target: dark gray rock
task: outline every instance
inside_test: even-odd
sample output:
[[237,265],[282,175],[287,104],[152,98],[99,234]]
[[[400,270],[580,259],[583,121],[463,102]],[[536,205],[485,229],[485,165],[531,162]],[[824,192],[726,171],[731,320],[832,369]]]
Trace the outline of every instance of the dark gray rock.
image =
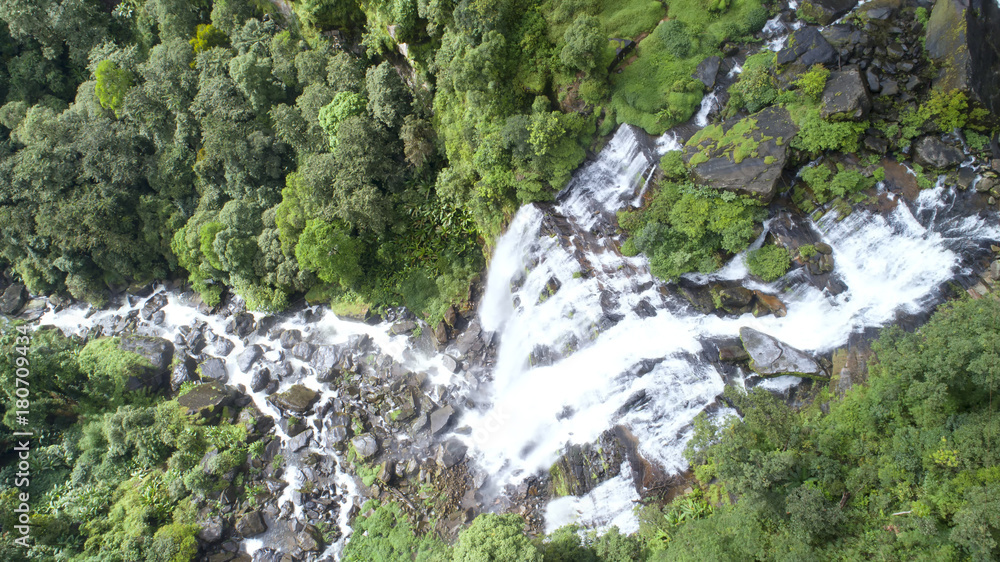
[[279,338],[280,346],[284,349],[291,349],[301,341],[301,332],[298,330],[287,330],[283,332]]
[[836,51],[823,36],[817,27],[807,26],[794,32],[789,39],[786,47],[777,53],[777,64],[785,64],[793,62],[809,67],[815,64],[828,64],[837,60]]
[[253,511],[243,515],[237,522],[235,528],[238,533],[245,538],[253,537],[263,533],[268,529],[263,519],[261,512],[257,511]]
[[125,387],[132,392],[141,389],[158,390],[166,383],[170,370],[174,347],[171,342],[163,338],[130,334],[122,337],[119,344],[119,349],[137,354],[143,358],[148,364],[134,366]]
[[[780,107],[769,107],[746,118],[754,123],[746,143],[756,145],[756,151],[736,163],[732,145],[721,145],[717,139],[706,136],[694,144],[694,137],[686,144],[683,157],[685,162],[691,167],[691,175],[697,184],[716,189],[734,191],[752,196],[766,203],[773,198],[787,158],[789,141],[798,131],[786,109]],[[723,132],[730,130],[737,123],[723,123]]]
[[720,56],[710,56],[703,60],[697,67],[693,76],[704,84],[707,90],[711,91],[714,87],[721,62]]
[[442,355],[442,363],[445,369],[452,373],[458,372],[459,368],[459,363],[455,358],[448,355]]
[[182,396],[177,398],[178,404],[185,408],[188,415],[195,415],[205,419],[210,419],[221,414],[223,408],[233,403],[232,393],[222,384],[216,381],[199,384]]
[[798,9],[803,16],[811,18],[815,20],[821,25],[828,25],[848,13],[857,5],[857,0],[803,0]]
[[869,68],[865,73],[865,77],[869,90],[876,93],[881,90],[881,84],[878,75],[875,70]]
[[260,392],[267,388],[268,384],[271,382],[270,371],[267,367],[263,367],[254,372],[251,381],[251,390],[254,392]]
[[821,117],[836,120],[847,120],[856,121],[864,119],[870,110],[872,103],[870,95],[859,70],[853,69],[844,71],[835,71],[830,74],[822,95]]
[[309,442],[313,435],[313,429],[308,429],[291,438],[289,442],[289,450],[292,452],[297,452],[308,446]]
[[898,82],[895,80],[887,78],[883,78],[881,82],[880,95],[885,96],[895,96],[899,94]]
[[227,338],[223,337],[217,337],[213,344],[213,352],[220,357],[226,357],[232,352],[235,347],[235,344]]
[[436,457],[436,461],[439,466],[445,468],[450,468],[462,461],[465,457],[467,450],[467,446],[456,438],[452,438],[439,445]]
[[210,544],[218,542],[221,539],[225,529],[225,522],[222,517],[215,515],[204,519],[198,522],[200,529],[198,534],[198,538],[205,542]]
[[1000,32],[1000,6],[988,0],[973,1],[965,0],[938,0],[935,4],[927,25],[925,46],[927,55],[939,65],[940,71],[933,87],[946,91],[956,89],[969,93],[994,114],[1000,113]]
[[954,167],[961,163],[964,159],[963,153],[957,148],[946,144],[937,137],[929,136],[919,139],[915,145],[915,152],[914,157],[916,162],[920,165],[937,169],[945,169]]
[[294,345],[292,349],[292,356],[303,361],[309,361],[311,358],[315,350],[315,346],[307,342],[301,342]]
[[450,404],[433,412],[430,416],[431,430],[432,434],[437,434],[445,428],[451,419],[454,413],[454,409]]
[[744,346],[751,359],[750,368],[759,374],[766,376],[794,375],[799,376],[824,378],[825,374],[819,364],[809,355],[780,341],[773,337],[748,327],[742,327],[739,332]]
[[242,372],[249,372],[251,367],[263,356],[263,348],[259,345],[255,344],[247,347],[237,357],[237,364]]
[[362,459],[367,459],[374,456],[379,450],[378,444],[374,436],[370,434],[362,434],[353,438],[351,442],[355,449],[358,455]]
[[179,390],[183,383],[197,380],[197,378],[190,367],[187,358],[183,359],[185,360],[177,361],[173,367],[170,380],[171,389],[175,392]]
[[340,372],[341,363],[344,357],[340,348],[336,346],[319,346],[312,355],[310,362],[310,366],[316,371],[318,379],[323,382],[329,382],[338,376]]
[[303,414],[309,411],[319,398],[319,394],[316,391],[302,385],[294,385],[284,392],[270,397],[271,402],[280,409],[298,414]]
[[198,371],[202,378],[218,381],[224,384],[228,381],[228,375],[224,360],[211,356],[204,359],[198,367]]
[[482,348],[481,336],[482,332],[478,319],[470,323],[467,329],[460,335],[456,339],[455,344],[460,354],[465,355],[471,350],[477,350]]
[[165,307],[168,301],[166,295],[163,293],[159,293],[146,300],[140,311],[141,317],[145,320],[150,320],[153,314]]
[[255,331],[255,320],[252,314],[244,312],[232,315],[226,327],[226,333],[235,335],[241,338],[245,338]]
[[7,315],[13,315],[18,313],[24,306],[28,298],[28,292],[23,284],[15,283],[7,287],[0,298],[0,313]]
[[397,335],[408,334],[418,327],[415,322],[407,320],[403,320],[395,323],[390,327],[389,332],[390,335]]

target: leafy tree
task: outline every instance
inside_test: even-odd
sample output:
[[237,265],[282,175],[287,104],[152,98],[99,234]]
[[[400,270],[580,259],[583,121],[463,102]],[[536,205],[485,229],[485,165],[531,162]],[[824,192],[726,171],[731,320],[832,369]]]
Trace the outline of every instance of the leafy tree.
[[361,244],[335,225],[314,219],[307,222],[295,248],[295,255],[301,267],[315,272],[319,278],[329,283],[339,284],[345,288],[351,287],[360,275],[359,259]]
[[361,95],[347,91],[342,91],[337,93],[331,102],[320,110],[318,114],[318,120],[320,125],[329,137],[330,148],[335,149],[337,145],[336,140],[341,123],[348,118],[361,115],[365,112],[366,101]]
[[542,562],[543,556],[523,533],[524,520],[519,516],[514,514],[501,515],[486,513],[478,516],[469,527],[462,531],[454,548],[454,562],[477,562],[511,560]]
[[368,109],[373,118],[378,122],[391,129],[398,129],[403,119],[409,112],[411,97],[395,69],[387,62],[383,62],[377,66],[369,69],[366,75],[365,83],[368,94]]
[[133,86],[133,80],[131,72],[118,67],[116,63],[110,60],[103,60],[98,65],[95,75],[96,81],[95,90],[102,106],[113,110],[118,116],[126,92]]
[[585,14],[580,14],[567,29],[564,35],[565,44],[560,53],[560,59],[565,66],[589,74],[597,64],[606,45],[606,39],[603,34],[599,20],[592,16]]

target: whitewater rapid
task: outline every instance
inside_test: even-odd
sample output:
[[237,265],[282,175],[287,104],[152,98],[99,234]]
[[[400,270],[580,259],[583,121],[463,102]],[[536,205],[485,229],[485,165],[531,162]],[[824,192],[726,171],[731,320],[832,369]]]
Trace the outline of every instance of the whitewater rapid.
[[[809,226],[834,249],[835,274],[847,288],[837,296],[806,283],[802,268],[769,285],[748,278],[741,254],[714,276],[691,276],[694,280],[743,279],[744,286],[778,295],[787,307],[787,316],[723,318],[699,313],[661,289],[662,285],[650,276],[645,257],[624,258],[606,237],[595,244],[583,241],[602,219],[634,202],[634,194],[644,188],[651,167],[663,151],[680,148],[673,137],[651,143],[638,131],[624,125],[595,161],[581,169],[553,207],[529,205],[520,210],[497,244],[480,310],[482,328],[499,333],[499,345],[490,393],[481,400],[489,406],[466,414],[462,421],[473,429],[468,441],[475,458],[499,484],[514,483],[553,464],[567,445],[594,442],[604,430],[621,424],[637,437],[641,454],[672,474],[687,468],[682,456],[692,419],[714,402],[725,386],[720,372],[702,356],[702,342],[711,338],[735,338],[743,325],[768,333],[799,349],[823,353],[844,345],[851,334],[893,322],[899,315],[922,312],[940,300],[940,287],[963,271],[963,251],[1000,237],[996,219],[950,212],[956,192],[942,185],[923,191],[911,206],[902,201],[886,216],[858,210],[843,218],[831,211]],[[572,522],[603,528],[614,523],[626,531],[637,529],[631,501],[638,498],[629,470],[600,486],[583,498],[561,498],[549,503],[547,530]],[[767,381],[770,388],[784,388],[799,382],[794,376]],[[555,361],[532,365],[532,352],[541,349]],[[633,368],[645,360],[660,361],[647,374]],[[572,225],[555,236],[545,221]],[[633,397],[645,395],[638,408],[623,408]],[[642,300],[656,308],[655,317],[642,312]]]

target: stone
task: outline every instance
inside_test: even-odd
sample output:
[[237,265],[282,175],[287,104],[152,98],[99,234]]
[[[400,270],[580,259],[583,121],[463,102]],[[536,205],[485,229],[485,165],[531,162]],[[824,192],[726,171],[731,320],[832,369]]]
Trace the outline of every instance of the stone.
[[233,403],[233,397],[223,384],[215,381],[196,385],[188,392],[176,399],[181,407],[186,408],[187,415],[195,415],[205,419],[210,419],[221,413],[224,407]]
[[[460,354],[464,356],[481,342],[481,328],[478,319],[470,323],[467,329],[460,335],[456,339],[455,344]],[[480,344],[479,348],[483,347]]]
[[814,246],[818,253],[827,255],[832,254],[833,249],[829,244],[822,242],[818,242],[814,244]]
[[438,344],[443,346],[447,343],[448,339],[446,325],[444,321],[439,322],[434,331],[434,337]]
[[459,364],[457,360],[449,355],[442,355],[441,358],[442,364],[446,370],[452,373],[458,372],[459,368]]
[[707,91],[711,91],[714,87],[721,62],[721,58],[717,56],[711,56],[704,59],[697,67],[692,77],[702,82],[705,86]]
[[318,392],[297,383],[284,392],[271,396],[270,401],[277,407],[283,410],[292,412],[296,414],[304,414],[310,410],[319,398]]
[[776,296],[756,291],[755,293],[758,302],[772,314],[776,317],[784,317],[787,313],[787,309],[783,302]]
[[267,367],[261,368],[254,372],[251,381],[251,392],[260,392],[267,388],[268,384],[271,382],[270,371]]
[[988,193],[1000,185],[1000,181],[999,179],[983,175],[975,185],[976,192],[981,193]]
[[226,327],[226,333],[235,335],[241,338],[245,338],[255,331],[255,320],[252,314],[244,312],[242,313],[234,314],[230,319]]
[[317,374],[318,379],[322,382],[329,382],[339,375],[341,363],[343,359],[343,355],[339,347],[333,346],[320,346],[314,352],[311,357],[310,364]]
[[367,459],[373,457],[379,450],[378,444],[374,436],[370,434],[362,434],[352,438],[351,443],[360,459]]
[[816,378],[825,378],[824,372],[816,360],[809,355],[778,340],[769,335],[748,327],[744,327],[739,330],[744,347],[751,358],[750,369],[764,376],[774,376],[791,375]]
[[[752,121],[753,127],[741,141],[755,148],[751,153],[738,162],[734,160],[734,147],[728,144],[720,145],[718,140],[711,135],[695,136],[685,146],[683,157],[685,162],[690,168],[692,177],[697,184],[716,189],[732,191],[752,196],[766,203],[770,201],[776,192],[788,154],[788,143],[798,130],[786,109],[773,106],[745,118]],[[726,122],[721,127],[725,133],[738,124]]]
[[837,60],[837,55],[835,50],[816,27],[806,26],[794,32],[789,39],[786,47],[777,53],[777,64],[782,65],[793,61],[806,67],[810,67],[816,64],[828,64]]
[[933,86],[943,91],[960,90],[972,95],[994,114],[1000,113],[1000,35],[996,31],[1000,26],[1000,6],[991,1],[971,2],[964,0],[936,0],[926,27],[925,53],[941,68]]
[[224,360],[216,357],[209,356],[201,362],[198,368],[198,372],[203,379],[208,379],[218,381],[224,384],[228,381],[228,374]]
[[263,356],[263,348],[259,345],[255,344],[249,346],[237,356],[237,364],[242,372],[249,372],[251,367]]
[[213,350],[215,354],[221,357],[226,357],[232,352],[235,347],[235,344],[227,338],[223,337],[217,337],[213,344]]
[[860,121],[868,115],[872,105],[872,101],[864,80],[859,70],[854,69],[850,70],[831,72],[823,91],[821,105],[821,115],[824,119]]
[[197,536],[203,541],[210,544],[218,542],[222,537],[225,527],[225,523],[222,517],[215,515],[198,522],[200,529]]
[[303,361],[309,361],[311,358],[315,350],[315,346],[307,342],[299,342],[293,346],[291,354],[294,357]]
[[15,283],[7,287],[0,298],[0,313],[7,315],[12,315],[16,314],[23,308],[27,301],[28,297],[28,292],[23,284]]
[[433,412],[430,416],[431,430],[432,434],[436,434],[443,430],[451,419],[454,413],[454,409],[450,404]]
[[961,166],[958,170],[956,181],[957,187],[962,190],[965,190],[972,186],[976,179],[977,175],[974,168],[967,166]]
[[141,317],[145,320],[150,320],[153,314],[165,307],[168,302],[167,297],[164,293],[159,293],[147,299],[140,310]]
[[989,269],[991,278],[996,281],[1000,281],[1000,260],[995,260],[997,261],[992,262]]
[[179,390],[183,383],[198,380],[190,368],[187,360],[182,360],[176,362],[172,369],[170,380],[171,389],[175,392]]
[[126,384],[126,389],[132,391],[143,388],[155,391],[162,387],[167,380],[167,373],[170,372],[171,361],[173,357],[174,347],[170,341],[157,337],[130,334],[122,337],[118,346],[121,350],[134,353],[145,359],[148,364],[134,366]]
[[313,435],[313,429],[307,429],[291,438],[289,441],[289,450],[292,452],[297,452],[307,447]]
[[253,511],[243,515],[237,522],[235,528],[238,533],[245,538],[256,536],[265,532],[267,528],[260,511]]
[[390,327],[389,332],[390,335],[397,335],[408,334],[417,328],[417,324],[415,322],[407,320],[403,320],[395,323]]
[[939,138],[932,136],[927,136],[918,140],[915,146],[915,151],[914,158],[917,163],[923,166],[938,169],[945,169],[954,167],[961,163],[964,159],[964,155],[959,149],[944,143]]
[[465,457],[467,450],[467,446],[456,438],[452,438],[439,445],[436,457],[436,463],[443,468],[450,468],[462,461]]
[[282,332],[279,338],[279,344],[284,349],[291,349],[301,341],[301,331],[292,329],[294,330],[286,330]]
[[885,96],[895,96],[899,94],[899,89],[897,81],[892,79],[884,78],[880,84],[880,95]]
[[803,0],[798,9],[801,15],[813,19],[821,25],[825,26],[837,20],[852,10],[857,4],[857,0]]
[[871,92],[879,92],[881,89],[881,84],[878,76],[874,69],[868,68],[865,73],[865,77],[868,87]]
[[738,345],[727,345],[719,347],[719,360],[725,362],[740,362],[747,361],[750,356],[742,346]]

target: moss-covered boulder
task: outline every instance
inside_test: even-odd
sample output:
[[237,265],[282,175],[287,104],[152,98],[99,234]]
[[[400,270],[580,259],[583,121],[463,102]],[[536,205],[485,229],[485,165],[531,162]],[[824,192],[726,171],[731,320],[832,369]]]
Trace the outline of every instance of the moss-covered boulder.
[[273,395],[269,399],[274,405],[283,411],[298,414],[305,414],[310,410],[319,398],[319,394],[316,391],[302,385],[294,385],[284,392]]
[[233,393],[217,380],[197,385],[188,392],[177,399],[178,404],[185,409],[187,414],[209,420],[217,418],[222,412],[225,407],[233,404]]

